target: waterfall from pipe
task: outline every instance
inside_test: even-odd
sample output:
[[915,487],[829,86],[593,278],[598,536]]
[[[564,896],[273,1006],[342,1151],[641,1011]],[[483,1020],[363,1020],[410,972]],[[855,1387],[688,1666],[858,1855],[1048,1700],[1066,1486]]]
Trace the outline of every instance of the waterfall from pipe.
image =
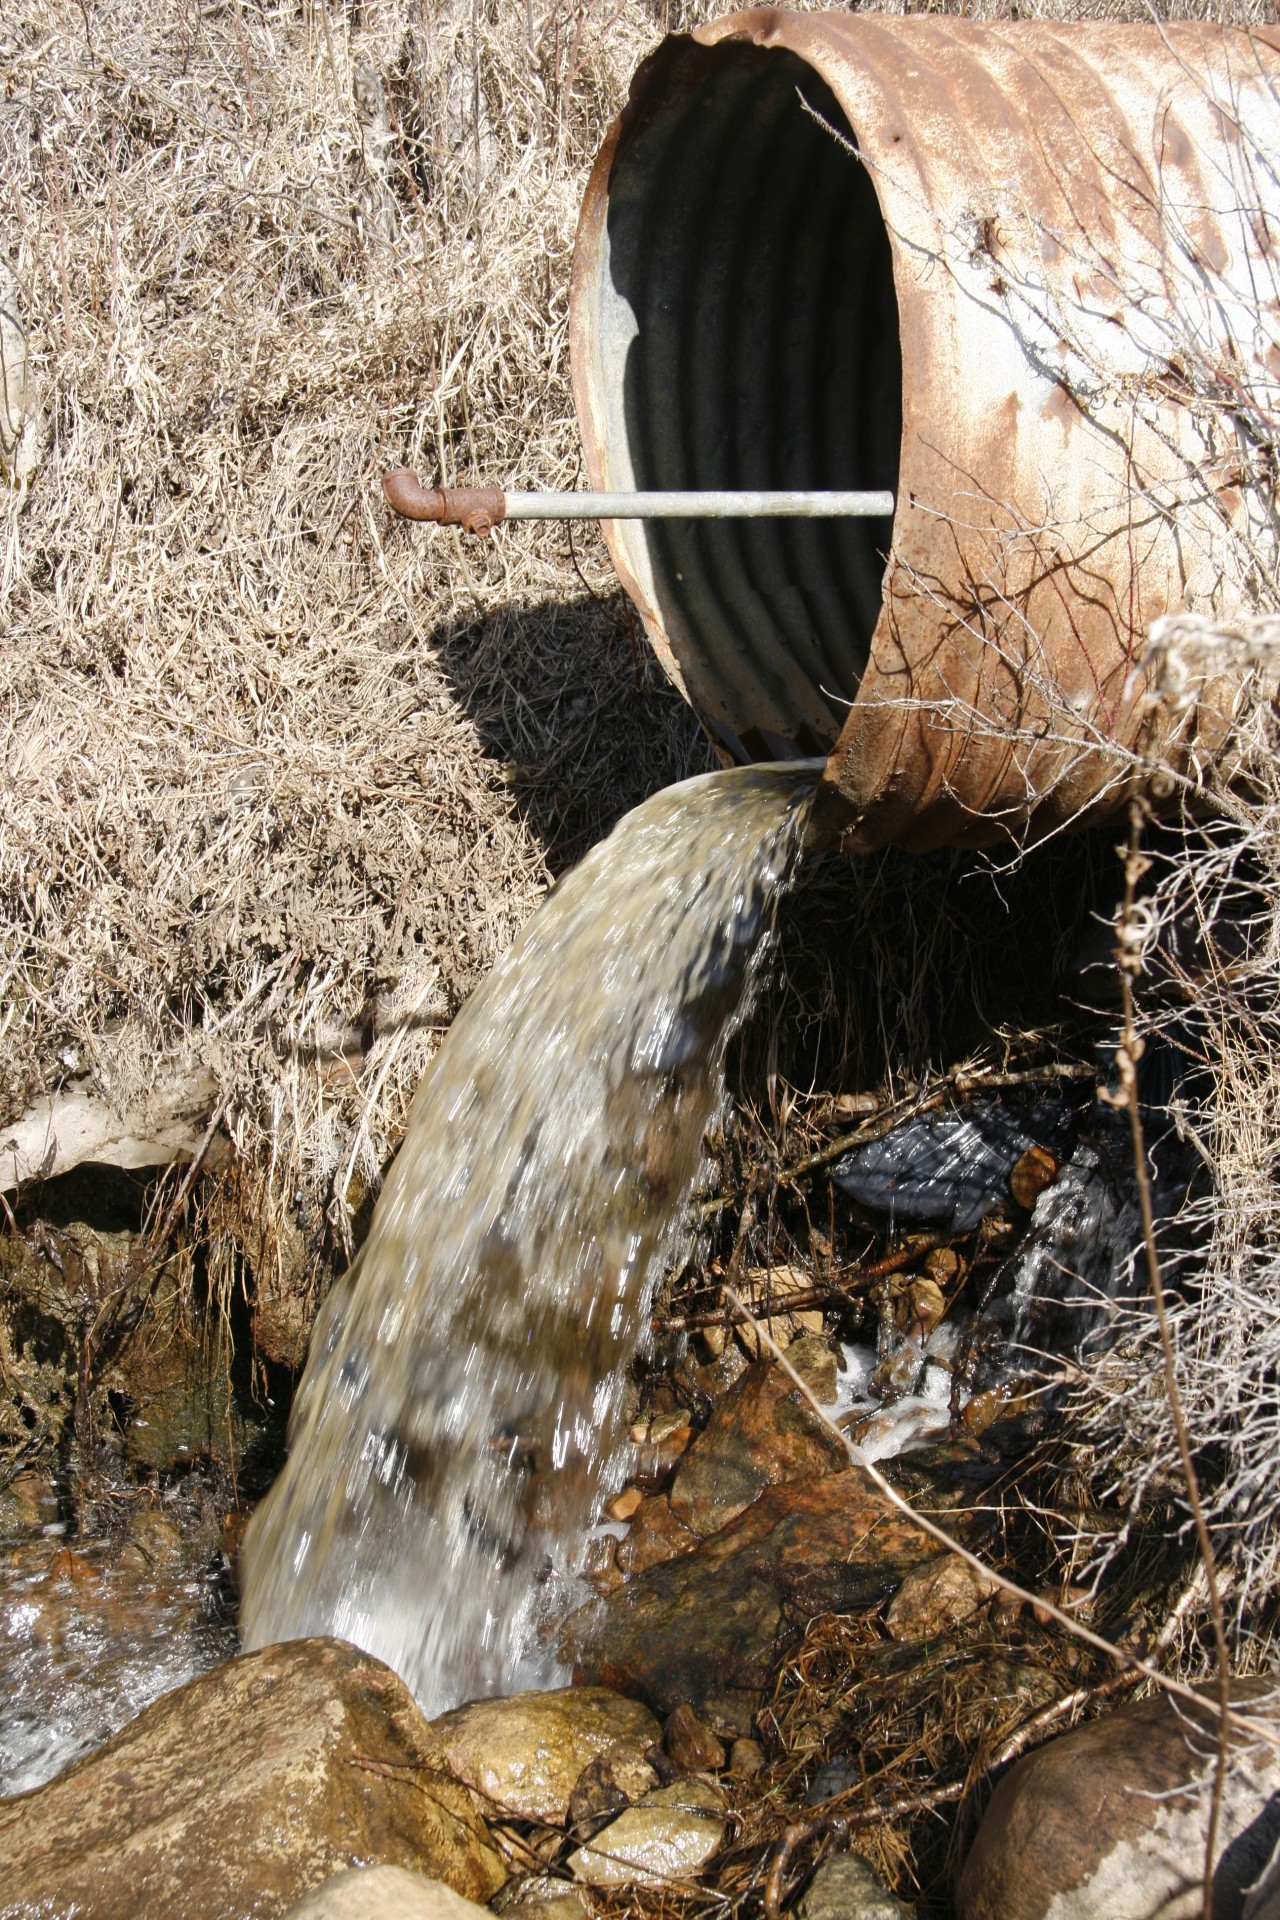
[[796,871],[820,762],[732,770],[684,782],[643,803],[553,891],[457,1019],[416,1095],[406,1135],[357,1263],[321,1309],[291,1422],[289,1457],[245,1541],[242,1626],[246,1646],[324,1632],[353,1641],[396,1668],[426,1711],[555,1677],[545,1643],[563,1576],[610,1485],[628,1369],[644,1337],[657,1284],[688,1243],[688,1203],[706,1163],[705,1134],[722,1106],[724,1049],[747,1004],[778,901]]

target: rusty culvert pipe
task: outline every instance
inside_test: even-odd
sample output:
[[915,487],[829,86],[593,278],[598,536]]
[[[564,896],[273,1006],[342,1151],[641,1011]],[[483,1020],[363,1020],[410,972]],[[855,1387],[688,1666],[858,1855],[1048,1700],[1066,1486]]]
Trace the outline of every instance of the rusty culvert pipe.
[[582,208],[574,274],[572,337],[575,394],[592,487],[885,487],[898,496],[894,521],[613,524],[605,530],[615,562],[664,664],[733,758],[829,753],[828,779],[848,813],[847,846],[976,844],[1100,818],[1151,772],[1153,728],[1181,729],[1161,750],[1186,767],[1221,747],[1234,689],[1215,683],[1177,723],[1154,716],[1139,669],[1151,621],[1172,610],[1235,613],[1251,605],[1251,569],[1275,567],[1276,503],[1255,436],[1280,415],[1280,33],[1197,25],[1007,24],[753,9],[663,43],[636,75],[629,103],[599,155]]

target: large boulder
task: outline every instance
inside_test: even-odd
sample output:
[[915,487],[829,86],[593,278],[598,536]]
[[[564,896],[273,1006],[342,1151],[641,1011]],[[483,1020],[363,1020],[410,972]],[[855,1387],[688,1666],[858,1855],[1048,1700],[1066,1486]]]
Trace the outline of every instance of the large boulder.
[[817,1612],[869,1612],[896,1591],[906,1572],[940,1552],[935,1542],[893,1508],[862,1470],[846,1466],[844,1471],[772,1488],[695,1550],[653,1567],[584,1610],[567,1623],[563,1648],[580,1679],[617,1687],[666,1715],[683,1701],[718,1733],[747,1734],[786,1642]]
[[814,1411],[803,1391],[772,1359],[756,1361],[716,1405],[709,1423],[686,1450],[670,1490],[669,1502],[672,1515],[696,1536],[708,1537],[738,1515],[770,1486],[846,1469],[850,1461],[843,1441]]
[[643,1705],[606,1687],[582,1687],[477,1700],[445,1714],[430,1723],[432,1733],[454,1774],[495,1806],[498,1813],[563,1826],[573,1790],[589,1763],[611,1753],[642,1761],[647,1749],[660,1743],[663,1729]]
[[[1200,1914],[1211,1779],[1217,1738],[1213,1718],[1164,1695],[1122,1708],[1043,1746],[1014,1765],[997,1787],[960,1876],[956,1898],[960,1920],[1157,1920],[1191,1920]],[[1245,1890],[1258,1879],[1280,1834],[1280,1755],[1274,1745],[1236,1733],[1224,1791],[1214,1885],[1214,1920],[1241,1920]],[[1280,1723],[1274,1682],[1236,1680],[1231,1688],[1234,1704]]]
[[505,1869],[402,1681],[381,1662],[340,1641],[316,1639],[272,1647],[227,1663],[157,1701],[105,1745],[41,1788],[0,1803],[0,1920],[58,1920],[86,1914],[105,1920],[271,1920],[336,1871],[354,1864],[393,1864],[440,1878],[465,1897],[485,1902],[506,1877]]

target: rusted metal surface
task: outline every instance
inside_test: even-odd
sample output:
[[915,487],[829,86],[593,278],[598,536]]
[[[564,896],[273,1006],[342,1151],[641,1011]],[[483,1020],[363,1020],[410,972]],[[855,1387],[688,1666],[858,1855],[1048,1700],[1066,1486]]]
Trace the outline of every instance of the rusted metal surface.
[[[1138,671],[1150,622],[1179,607],[1212,614],[1250,604],[1249,567],[1276,565],[1276,497],[1250,459],[1250,430],[1280,415],[1280,33],[1197,25],[1011,24],[756,9],[664,43],[642,69],[588,183],[580,222],[571,319],[575,393],[592,487],[762,486],[888,488],[898,497],[894,520],[834,526],[608,527],[610,550],[665,666],[737,758],[830,752],[829,780],[853,819],[848,845],[981,843],[1101,816],[1150,770],[1155,713]],[[1221,744],[1234,693],[1217,684],[1181,712],[1163,757],[1190,767]]]
[[400,468],[385,473],[381,484],[388,503],[398,515],[416,521],[459,526],[467,533],[485,535],[506,518],[506,499],[502,490],[495,488],[425,489],[412,469]]

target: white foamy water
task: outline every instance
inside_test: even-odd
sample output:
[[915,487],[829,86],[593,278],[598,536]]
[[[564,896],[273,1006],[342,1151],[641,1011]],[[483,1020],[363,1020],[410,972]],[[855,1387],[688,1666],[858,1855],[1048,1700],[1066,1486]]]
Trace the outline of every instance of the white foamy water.
[[551,895],[455,1022],[415,1099],[407,1134],[356,1267],[322,1309],[292,1420],[288,1463],[252,1526],[245,1549],[242,1630],[247,1646],[323,1632],[352,1640],[397,1668],[426,1710],[554,1677],[538,1632],[558,1611],[557,1572],[575,1564],[582,1534],[598,1507],[618,1445],[620,1397],[660,1280],[685,1243],[687,1203],[705,1163],[704,1133],[723,1102],[723,1050],[745,1007],[776,904],[798,859],[818,765],[736,769],[672,787],[637,808]]

